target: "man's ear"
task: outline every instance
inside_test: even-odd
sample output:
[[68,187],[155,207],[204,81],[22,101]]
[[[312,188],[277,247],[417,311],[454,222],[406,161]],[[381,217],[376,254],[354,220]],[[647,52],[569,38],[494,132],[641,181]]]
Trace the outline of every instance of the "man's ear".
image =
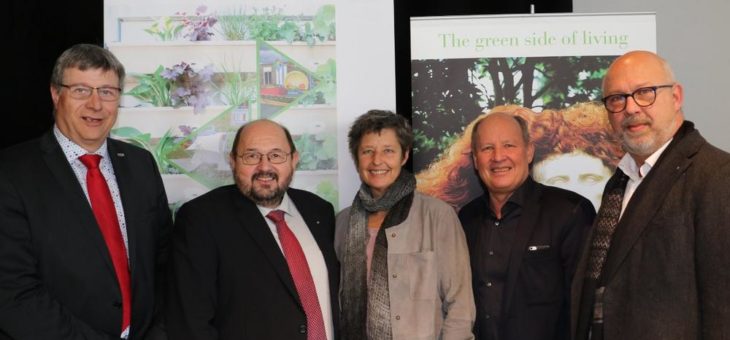
[[682,85],[678,83],[672,88],[672,91],[674,107],[674,108],[676,112],[680,111],[682,107],[684,98],[683,89]]
[[528,164],[531,164],[533,160],[534,156],[535,148],[534,143],[530,142],[527,146],[527,152]]
[[291,154],[292,162],[292,169],[295,170],[297,169],[297,165],[299,160],[299,155],[297,151],[295,151]]
[[54,105],[54,109],[57,105],[60,97],[60,93],[58,87],[52,84],[50,85],[50,89],[52,100]]
[[229,153],[229,157],[228,159],[229,165],[232,171],[233,170],[235,169],[236,157],[236,156],[233,152]]

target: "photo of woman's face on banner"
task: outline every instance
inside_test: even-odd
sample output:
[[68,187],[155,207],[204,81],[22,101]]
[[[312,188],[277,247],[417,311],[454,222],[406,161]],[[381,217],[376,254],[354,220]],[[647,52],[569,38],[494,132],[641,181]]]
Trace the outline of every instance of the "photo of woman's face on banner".
[[528,122],[531,142],[535,145],[535,155],[531,167],[531,175],[537,182],[574,191],[589,199],[598,210],[605,184],[614,171],[623,153],[608,123],[607,114],[601,102],[601,81],[614,56],[564,57],[537,57],[413,60],[411,64],[412,78],[413,126],[416,137],[413,153],[413,162],[420,192],[441,198],[458,209],[484,192],[472,167],[471,146],[471,128],[478,117],[497,112],[504,112],[521,116]]

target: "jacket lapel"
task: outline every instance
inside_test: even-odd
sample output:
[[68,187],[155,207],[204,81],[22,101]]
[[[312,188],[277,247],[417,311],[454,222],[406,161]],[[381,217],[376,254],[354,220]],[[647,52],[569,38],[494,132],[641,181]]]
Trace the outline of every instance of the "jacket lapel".
[[[116,276],[106,244],[100,231],[91,207],[78,180],[55,137],[52,130],[42,136],[40,143],[44,160],[54,177],[56,182],[66,194],[62,197],[71,197],[63,203],[71,207],[70,216],[76,216],[78,225],[87,239],[94,244],[99,254],[106,264],[110,274]],[[69,226],[70,231],[73,226]]]
[[684,126],[669,145],[653,168],[635,191],[616,229],[601,277],[601,282],[605,285],[614,277],[618,269],[638,240],[645,229],[656,215],[673,186],[692,163],[692,156],[698,149],[704,141],[692,127],[691,123],[686,122]]
[[262,215],[254,203],[240,193],[240,191],[234,186],[231,197],[241,226],[252,238],[274,269],[281,281],[295,300],[299,302],[299,298],[285,258],[274,237]]

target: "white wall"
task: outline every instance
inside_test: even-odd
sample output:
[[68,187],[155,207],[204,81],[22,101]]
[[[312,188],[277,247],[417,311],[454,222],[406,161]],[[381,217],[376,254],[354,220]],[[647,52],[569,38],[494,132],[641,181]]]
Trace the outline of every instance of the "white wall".
[[730,17],[730,1],[726,0],[585,0],[573,0],[574,13],[656,12],[657,22],[657,52],[670,62],[680,83],[685,87],[685,101],[684,110],[686,119],[693,121],[704,137],[717,147],[730,152],[730,109],[727,103],[730,99]]

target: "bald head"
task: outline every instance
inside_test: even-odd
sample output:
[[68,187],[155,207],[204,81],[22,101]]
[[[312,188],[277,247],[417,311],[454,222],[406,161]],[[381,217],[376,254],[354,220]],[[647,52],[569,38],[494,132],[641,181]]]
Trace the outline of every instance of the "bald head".
[[265,119],[260,119],[258,120],[252,121],[240,127],[234,139],[230,154],[232,158],[235,158],[236,153],[238,149],[237,149],[243,134],[245,134],[247,130],[253,129],[257,132],[258,130],[263,129],[268,132],[279,133],[275,130],[280,130],[284,135],[290,148],[290,152],[295,152],[296,148],[291,135],[287,128],[278,123],[271,120]]
[[622,142],[622,146],[634,159],[639,167],[644,161],[674,136],[684,120],[682,109],[683,97],[683,87],[677,83],[669,63],[654,53],[646,51],[631,51],[616,59],[609,68],[603,80],[603,96],[606,103],[611,102],[611,112],[607,114],[612,127]]
[[662,83],[672,83],[676,82],[675,76],[668,62],[653,52],[637,50],[629,52],[619,57],[612,62],[602,82],[604,94],[606,91],[606,86],[617,74],[619,75],[628,71],[637,72],[634,77],[639,78],[643,75],[650,75],[654,77],[658,77],[662,79]]
[[472,128],[472,136],[471,140],[472,150],[476,150],[479,137],[479,126],[483,124],[489,124],[489,121],[504,121],[515,124],[519,128],[522,139],[526,145],[530,143],[529,128],[527,122],[522,117],[506,112],[493,112],[478,121]]

